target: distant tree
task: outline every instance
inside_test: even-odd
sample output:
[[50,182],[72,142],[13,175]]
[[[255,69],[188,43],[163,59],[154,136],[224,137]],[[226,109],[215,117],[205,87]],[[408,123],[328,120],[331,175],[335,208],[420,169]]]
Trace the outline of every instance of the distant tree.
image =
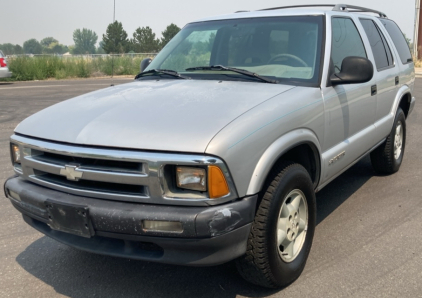
[[75,54],[75,53],[74,49],[75,51],[75,46],[74,45],[70,45],[69,47],[68,45],[68,52],[72,53],[70,54]]
[[15,51],[15,46],[13,44],[9,43],[4,43],[6,44],[1,44],[0,46],[0,50],[6,55],[12,55],[16,54]]
[[57,42],[58,43],[53,43],[48,47],[51,53],[54,54],[63,54],[67,52],[67,47]]
[[62,54],[67,52],[68,50],[66,46],[59,43],[55,38],[51,37],[46,37],[40,41],[40,43],[42,47],[42,53],[47,54]]
[[42,52],[42,47],[40,43],[35,39],[32,39],[25,41],[23,45],[24,52],[27,54],[41,54]]
[[407,34],[403,34],[408,45],[411,50],[413,50],[413,43],[410,41],[412,40],[405,35]]
[[21,46],[18,44],[15,45],[14,54],[19,55],[24,54],[24,50],[23,50],[22,46]]
[[133,43],[133,50],[138,53],[151,53],[156,52],[159,50],[160,46],[160,42],[156,37],[155,33],[153,33],[151,28],[147,26],[148,27],[139,27],[133,34],[132,45]]
[[73,39],[75,43],[75,47],[74,52],[76,54],[87,54],[87,53],[91,54],[95,53],[96,48],[95,46],[97,42],[98,38],[97,34],[91,30],[84,28],[82,30],[78,29],[75,30],[73,34]]
[[62,45],[63,49],[62,47],[62,54],[64,54],[70,51],[69,47],[65,45]]
[[107,34],[103,34],[103,43],[102,47],[106,53],[123,53],[127,52],[130,48],[127,32],[123,28],[122,23],[115,21],[114,23],[110,23],[107,28],[106,33]]
[[50,45],[50,44],[54,43],[58,43],[58,40],[57,40],[52,37],[47,37],[43,39],[40,42],[40,44],[44,47],[49,47]]
[[167,44],[181,29],[176,25],[172,23],[162,32],[162,36],[160,44],[160,48],[164,48]]
[[106,54],[106,53],[103,47],[104,47],[104,43],[105,42],[101,41],[100,40],[99,45],[96,51],[97,54]]

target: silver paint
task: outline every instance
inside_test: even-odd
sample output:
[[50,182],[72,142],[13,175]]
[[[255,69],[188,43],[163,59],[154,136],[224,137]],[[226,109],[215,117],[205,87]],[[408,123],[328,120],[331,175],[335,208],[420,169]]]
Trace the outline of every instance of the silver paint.
[[[216,155],[221,167],[226,169],[225,175],[234,182],[231,189],[236,190],[236,196],[254,195],[260,191],[267,175],[275,161],[288,150],[299,144],[308,143],[313,145],[319,153],[321,166],[319,184],[315,186],[318,191],[356,162],[365,154],[383,142],[392,129],[395,114],[403,96],[413,93],[415,75],[413,63],[402,65],[391,39],[377,19],[364,14],[303,9],[286,9],[235,14],[205,19],[200,21],[244,18],[300,15],[324,15],[326,19],[325,49],[320,88],[302,87],[246,82],[183,80],[139,81],[90,93],[50,107],[26,119],[16,128],[16,132],[25,135],[68,144],[60,145],[46,141],[41,144],[50,150],[74,154],[82,152],[105,158],[113,158],[143,160],[152,165],[153,179],[160,179],[160,170],[156,165],[175,164],[180,152],[193,152],[195,158],[206,164]],[[375,64],[370,45],[358,17],[370,18],[378,24],[389,44],[395,63],[394,67],[381,71],[375,70],[373,79],[368,83],[327,87],[331,49],[331,20],[333,16],[349,17],[353,20],[362,37],[369,59]],[[153,196],[151,203],[192,204],[217,204],[227,201],[170,200],[161,194]],[[378,85],[378,94],[371,97],[371,85]],[[194,162],[189,154],[180,160],[189,164]],[[329,161],[343,153],[348,153],[329,166]],[[30,142],[32,147],[35,140],[20,138],[23,143]],[[401,82],[396,87],[394,83],[395,76],[399,76]],[[410,112],[416,101],[411,95]],[[166,153],[152,153],[151,150],[170,152]],[[23,168],[25,178],[30,178]],[[131,149],[123,152],[118,148]],[[90,149],[96,146],[105,149]],[[88,147],[79,147],[74,145],[84,145]]]

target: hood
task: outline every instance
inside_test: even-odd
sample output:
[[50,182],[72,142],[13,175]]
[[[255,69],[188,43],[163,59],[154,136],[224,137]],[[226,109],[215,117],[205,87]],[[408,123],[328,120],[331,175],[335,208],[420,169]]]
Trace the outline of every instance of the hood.
[[152,150],[190,152],[204,152],[208,144],[215,135],[229,123],[242,114],[263,102],[294,87],[286,85],[229,81],[172,80],[148,81],[143,80],[111,87],[90,93],[56,104],[37,113],[24,120],[15,130],[16,133],[43,139],[74,144]]

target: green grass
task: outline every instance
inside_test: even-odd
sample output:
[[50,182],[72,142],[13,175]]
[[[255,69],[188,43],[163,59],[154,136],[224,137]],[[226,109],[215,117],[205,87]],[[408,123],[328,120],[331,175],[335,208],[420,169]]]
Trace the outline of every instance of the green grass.
[[8,59],[9,70],[13,73],[12,77],[4,80],[13,81],[43,80],[53,78],[57,79],[80,78],[85,78],[103,76],[111,76],[114,67],[114,75],[135,75],[139,73],[141,60],[147,57],[138,56],[134,57],[129,56],[107,57],[109,56],[92,58],[90,57],[68,57],[46,56],[31,57],[21,56]]

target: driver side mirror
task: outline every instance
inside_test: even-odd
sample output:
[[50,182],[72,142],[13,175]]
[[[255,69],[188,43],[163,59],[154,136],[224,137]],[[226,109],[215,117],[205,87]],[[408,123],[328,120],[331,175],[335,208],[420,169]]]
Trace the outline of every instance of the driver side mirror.
[[369,81],[373,78],[374,70],[373,65],[371,61],[367,59],[362,57],[357,57],[351,56],[343,59],[340,73],[334,73],[330,78],[331,83],[334,87],[336,85],[351,84],[364,83]]
[[150,58],[145,58],[147,59],[143,59],[141,62],[140,67],[140,71],[141,73],[144,72],[144,71],[149,65],[152,61],[152,59]]

